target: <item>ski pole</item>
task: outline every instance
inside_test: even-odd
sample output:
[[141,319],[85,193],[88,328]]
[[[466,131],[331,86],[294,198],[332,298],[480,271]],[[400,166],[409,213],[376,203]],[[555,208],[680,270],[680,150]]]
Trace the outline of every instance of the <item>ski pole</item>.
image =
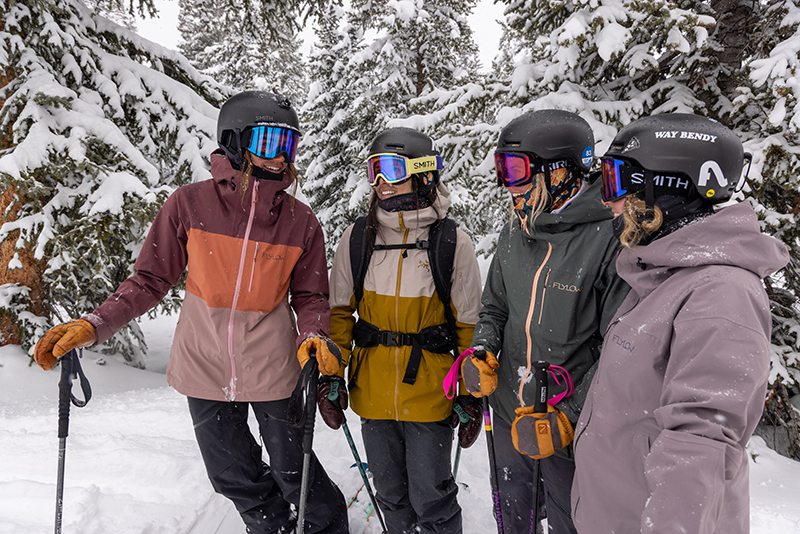
[[[56,495],[55,528],[55,534],[61,533],[66,445],[66,439],[68,435],[70,404],[75,404],[76,408],[86,406],[91,397],[91,387],[83,372],[76,351],[72,350],[60,359],[61,367],[61,376],[58,384],[59,392],[58,426],[59,450]],[[78,399],[72,395],[71,389],[74,377],[78,377],[84,396],[83,400]]]
[[460,461],[461,452],[462,448],[459,443],[457,446],[455,457],[453,464],[453,479],[456,480]]
[[[547,402],[548,392],[547,371],[549,364],[544,361],[538,361],[533,363],[534,371],[534,383],[535,387],[534,410],[537,413],[547,413]],[[531,533],[538,533],[539,519],[538,515],[539,509],[539,489],[540,467],[540,460],[534,460],[533,477],[533,490],[531,518],[532,524]]]
[[[367,489],[373,508],[379,519],[384,534],[388,531],[382,515],[378,506],[365,469],[362,463],[355,444],[347,424],[343,411],[342,412],[343,420],[342,425],[345,435],[357,465],[364,485]],[[335,407],[340,408],[337,400],[339,396],[338,389],[339,385],[337,381],[333,381],[330,390],[328,394],[328,398]]]
[[[492,429],[491,417],[488,396],[483,396],[482,399],[483,414],[490,468],[490,482],[493,499],[494,514],[497,525],[498,534],[504,534],[504,529],[500,496],[498,476],[495,457],[495,450]],[[485,361],[486,353],[484,350],[475,350],[474,355],[478,358]]]
[[297,534],[303,534],[304,530],[305,512],[308,493],[308,478],[312,456],[313,435],[316,412],[318,372],[318,365],[314,352],[311,356],[305,366],[309,370],[304,369],[302,374],[306,374],[305,384],[306,392],[306,418],[303,437],[302,448],[304,454],[301,479],[301,491],[298,511]]

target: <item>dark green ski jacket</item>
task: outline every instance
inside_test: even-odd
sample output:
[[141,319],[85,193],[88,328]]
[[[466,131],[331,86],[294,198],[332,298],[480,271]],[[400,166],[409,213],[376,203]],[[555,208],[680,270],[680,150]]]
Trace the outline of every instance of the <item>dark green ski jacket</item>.
[[[523,388],[521,383],[531,362],[541,360],[564,367],[570,374],[577,392],[555,405],[576,424],[601,349],[602,337],[614,313],[629,291],[629,286],[616,275],[615,253],[620,245],[612,230],[612,212],[600,202],[601,183],[598,179],[558,213],[543,213],[534,221],[528,220],[524,229],[518,216],[500,232],[497,250],[491,264],[482,296],[482,308],[473,339],[473,347],[481,345],[496,355],[500,364],[498,388],[490,397],[490,405],[506,422],[512,423],[516,416],[514,409],[521,406],[520,395],[525,406],[533,405],[532,371]],[[549,377],[549,393],[551,397],[565,389]],[[561,454],[571,455],[571,449]]]

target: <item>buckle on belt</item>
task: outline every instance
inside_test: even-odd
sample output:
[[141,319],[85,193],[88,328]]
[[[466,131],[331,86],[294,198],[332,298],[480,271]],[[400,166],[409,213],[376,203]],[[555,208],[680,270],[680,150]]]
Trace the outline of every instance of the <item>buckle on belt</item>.
[[397,347],[411,345],[412,343],[412,338],[410,334],[399,332],[380,331],[380,339],[379,344],[386,346],[395,346]]
[[396,332],[382,331],[380,333],[380,344],[386,346],[401,346],[401,341],[400,339],[401,333]]

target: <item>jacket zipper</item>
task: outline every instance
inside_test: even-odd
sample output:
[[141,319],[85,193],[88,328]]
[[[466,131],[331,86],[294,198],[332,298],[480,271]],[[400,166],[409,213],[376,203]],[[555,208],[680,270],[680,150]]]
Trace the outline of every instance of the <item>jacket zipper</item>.
[[[526,321],[527,360],[527,367],[520,384],[518,395],[521,407],[525,406],[523,398],[523,390],[527,380],[530,375],[532,364],[531,360],[532,352],[532,338],[530,329],[533,318],[534,309],[536,304],[536,296],[539,278],[552,252],[552,243],[548,243],[548,250],[534,277],[531,294],[531,301]],[[541,305],[543,310],[543,305],[544,291],[543,292]],[[541,322],[541,310],[540,312],[539,325]],[[549,280],[549,270],[547,277]]]
[[228,327],[228,352],[231,368],[231,376],[229,390],[226,396],[230,402],[236,399],[236,393],[237,375],[233,347],[233,335],[234,319],[241,289],[243,274],[246,258],[247,247],[255,212],[255,208],[258,198],[258,188],[259,182],[255,179],[252,196],[251,206],[241,252],[236,284],[234,290],[234,296],[231,308]]
[[[399,407],[398,403],[399,395],[399,389],[402,379],[400,365],[401,346],[395,347],[395,393],[394,398],[395,420],[399,420]],[[398,258],[398,264],[396,288],[395,303],[395,321],[396,327],[399,332],[400,318],[400,293],[404,258],[402,251]],[[406,244],[408,241],[409,229],[405,227],[403,219],[402,212],[398,212],[400,230],[404,230],[404,234],[402,244]]]
[[251,269],[251,274],[248,289],[248,293],[252,292],[252,286],[254,277],[254,273],[257,259],[258,251],[260,243],[256,240]]

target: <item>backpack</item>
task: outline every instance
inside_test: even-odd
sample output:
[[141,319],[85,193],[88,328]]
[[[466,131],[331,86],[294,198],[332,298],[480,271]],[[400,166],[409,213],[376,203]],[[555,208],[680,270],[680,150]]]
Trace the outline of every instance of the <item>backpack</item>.
[[457,226],[453,219],[446,217],[437,221],[431,226],[427,242],[417,239],[415,243],[384,245],[375,245],[375,236],[370,234],[366,217],[362,216],[356,220],[350,236],[350,260],[353,277],[353,289],[356,301],[355,306],[356,310],[363,297],[363,285],[369,263],[374,250],[411,249],[426,249],[436,292],[443,305],[451,347],[447,347],[457,357],[458,351],[456,332],[456,322],[451,307],[451,284],[457,239]]

